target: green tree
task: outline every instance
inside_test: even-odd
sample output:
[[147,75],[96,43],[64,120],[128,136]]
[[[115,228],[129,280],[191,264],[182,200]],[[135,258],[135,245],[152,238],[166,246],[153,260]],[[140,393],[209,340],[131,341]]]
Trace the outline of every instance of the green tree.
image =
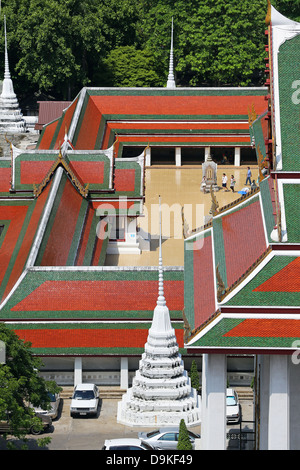
[[198,391],[200,386],[199,373],[198,375],[197,365],[195,360],[193,360],[191,365],[190,374],[191,384],[192,388],[194,388]]
[[[8,48],[13,79],[18,73],[17,88],[20,77],[26,84],[27,89],[50,93],[59,98],[69,99],[83,87],[89,85],[98,86],[102,83],[94,83],[94,77],[101,77],[102,61],[111,50],[116,47],[133,43],[135,36],[135,24],[137,20],[137,14],[134,0],[59,0],[11,0],[2,6],[1,22],[5,13],[7,20]],[[1,31],[0,41],[4,49],[3,31]]]
[[266,0],[228,0],[178,0],[174,2],[170,0],[159,0],[154,3],[145,1],[143,5],[143,32],[144,40],[156,55],[157,69],[166,76],[168,72],[168,53],[170,45],[170,36],[171,18],[174,17],[174,54],[177,77],[177,84],[187,86],[243,86],[253,84],[262,84],[264,80],[264,47],[265,39],[264,35],[267,6]]
[[118,87],[151,87],[160,86],[161,82],[159,77],[155,70],[155,60],[152,53],[148,50],[138,50],[133,46],[120,46],[111,51],[103,62],[107,73],[106,85],[109,86],[111,82]]
[[179,429],[179,433],[177,447],[178,450],[192,450],[192,444],[189,438],[188,432],[184,419],[181,419]]
[[[178,86],[247,86],[264,84],[265,52],[265,18],[267,11],[267,0],[168,0],[72,0],[2,0],[0,23],[0,57],[4,57],[3,14],[7,20],[8,48],[11,74],[19,98],[37,92],[50,94],[57,99],[72,99],[83,86],[165,86],[168,74],[170,44],[171,22],[174,17],[174,54],[176,82]],[[283,15],[300,21],[300,0],[272,0],[274,5]],[[4,60],[0,61],[0,75],[4,69]],[[133,63],[127,63],[131,56]]]
[[29,404],[38,407],[40,406],[45,409],[49,408],[50,402],[48,395],[48,391],[54,393],[60,391],[55,382],[50,381],[46,381],[38,375],[39,370],[42,364],[40,358],[32,356],[30,343],[24,343],[12,330],[8,329],[5,325],[0,323],[0,340],[5,343],[6,355],[6,364],[0,364],[0,420],[9,420],[12,435],[18,438],[24,438],[30,428],[33,424],[38,428],[42,429],[41,420],[35,415],[33,410]]

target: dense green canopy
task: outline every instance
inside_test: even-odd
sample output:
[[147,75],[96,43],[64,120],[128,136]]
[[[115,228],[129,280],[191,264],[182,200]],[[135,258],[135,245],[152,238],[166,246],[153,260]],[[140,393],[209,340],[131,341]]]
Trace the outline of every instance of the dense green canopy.
[[[174,54],[177,86],[239,86],[264,85],[264,69],[265,19],[268,0],[32,0],[3,0],[0,17],[1,25],[6,14],[10,68],[16,92],[22,98],[41,91],[58,99],[72,99],[83,86],[166,86],[168,71],[171,24],[172,16],[174,20]],[[296,20],[300,20],[300,0],[275,0],[271,3],[283,14]],[[4,48],[3,27],[0,26],[0,49],[4,60]],[[0,71],[3,77],[4,61],[0,65]]]
[[24,343],[13,331],[9,329],[2,323],[0,323],[0,343],[5,345],[5,363],[0,363],[0,421],[9,422],[10,426],[10,434],[19,438],[23,438],[34,423],[37,428],[43,428],[39,418],[35,416],[32,406],[41,407],[45,409],[49,406],[50,401],[47,392],[57,393],[59,389],[54,381],[45,381],[38,373],[42,365],[40,358],[32,356],[29,343]]

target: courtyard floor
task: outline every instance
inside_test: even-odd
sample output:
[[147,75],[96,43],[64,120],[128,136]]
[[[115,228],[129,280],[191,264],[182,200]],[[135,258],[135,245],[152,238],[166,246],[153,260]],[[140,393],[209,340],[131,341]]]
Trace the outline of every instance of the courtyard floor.
[[[105,265],[110,266],[158,266],[159,202],[159,195],[161,196],[162,214],[163,262],[164,266],[184,266],[184,240],[183,236],[181,208],[184,207],[184,216],[190,229],[195,229],[204,225],[204,216],[208,216],[211,206],[211,197],[209,193],[203,194],[200,190],[202,178],[202,168],[189,166],[176,168],[171,167],[152,167],[146,169],[145,194],[145,200],[144,215],[138,218],[138,227],[145,233],[150,235],[151,243],[150,251],[145,251],[140,255],[125,254],[119,255],[107,255]],[[247,166],[236,167],[223,165],[218,167],[217,178],[218,185],[222,187],[222,173],[227,174],[229,190],[230,175],[234,175],[236,182],[235,192],[221,190],[215,193],[220,208],[232,202],[241,197],[238,193],[245,185],[247,170]],[[257,165],[250,166],[252,173],[252,180],[257,180],[258,174]]]

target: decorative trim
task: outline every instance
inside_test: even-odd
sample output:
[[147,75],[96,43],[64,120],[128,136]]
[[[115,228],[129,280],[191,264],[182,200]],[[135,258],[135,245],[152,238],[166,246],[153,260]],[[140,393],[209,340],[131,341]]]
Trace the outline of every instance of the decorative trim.
[[88,194],[89,183],[84,187],[80,182],[74,172],[64,158],[62,154],[60,148],[58,157],[51,167],[47,174],[44,178],[40,185],[33,185],[33,193],[36,198],[40,195],[50,180],[54,173],[56,169],[60,166],[64,168],[71,180],[74,185],[81,195],[85,198],[87,198]]

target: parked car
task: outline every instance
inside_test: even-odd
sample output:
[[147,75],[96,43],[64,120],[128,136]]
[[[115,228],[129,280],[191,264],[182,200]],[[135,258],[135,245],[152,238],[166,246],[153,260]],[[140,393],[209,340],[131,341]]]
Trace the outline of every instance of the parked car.
[[81,383],[74,388],[74,392],[72,398],[70,408],[70,413],[72,417],[76,415],[96,415],[97,413],[99,401],[99,392],[98,387],[94,384],[87,383],[83,384]]
[[[138,437],[143,440],[143,442],[150,444],[154,449],[159,450],[171,449],[176,450],[177,448],[179,432],[179,427],[166,427],[161,429],[153,431],[147,432],[142,432],[138,433]],[[188,430],[189,437],[194,450],[195,448],[196,439],[200,439],[200,435],[192,432]]]
[[241,414],[240,410],[240,406],[237,392],[232,388],[227,388],[226,391],[226,414],[227,424],[236,424],[240,422]]
[[153,448],[149,444],[144,442],[140,439],[126,438],[120,438],[122,439],[117,439],[105,440],[104,445],[101,450],[108,450],[112,451],[119,450],[153,450]]
[[51,410],[44,410],[41,408],[34,407],[35,412],[39,414],[40,415],[44,415],[49,416],[53,419],[57,418],[61,399],[59,394],[54,394],[49,392],[48,395],[50,399]]
[[[32,425],[28,432],[34,435],[38,435],[42,433],[44,431],[50,431],[52,426],[52,420],[50,416],[45,415],[41,415],[38,413],[35,414],[41,419],[43,426],[43,430],[39,429],[41,428],[34,425]],[[0,421],[0,433],[10,433],[11,431],[11,427],[8,419],[4,421]]]

